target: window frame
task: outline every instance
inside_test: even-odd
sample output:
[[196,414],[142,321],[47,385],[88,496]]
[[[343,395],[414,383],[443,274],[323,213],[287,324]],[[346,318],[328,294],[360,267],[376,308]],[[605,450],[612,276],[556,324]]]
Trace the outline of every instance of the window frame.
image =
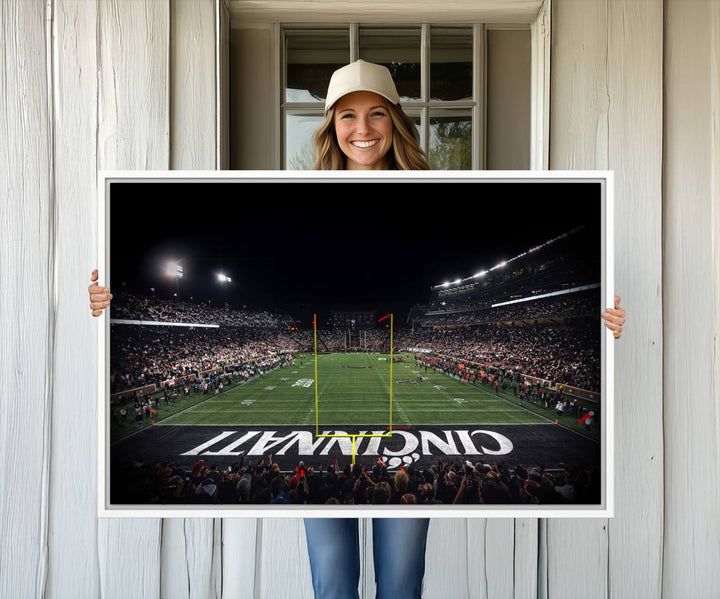
[[[471,113],[472,127],[471,145],[472,149],[471,166],[470,170],[483,170],[485,166],[485,123],[486,101],[485,95],[486,49],[486,25],[478,23],[332,23],[312,24],[308,23],[280,24],[280,37],[278,46],[280,50],[280,96],[279,100],[280,128],[280,170],[286,170],[286,116],[294,110],[315,110],[321,105],[316,102],[287,102],[285,95],[286,86],[287,42],[286,33],[308,32],[349,28],[350,62],[359,59],[360,28],[393,29],[416,28],[420,31],[421,100],[404,103],[403,106],[411,117],[419,113],[421,146],[427,152],[430,136],[430,114],[433,109],[456,108],[466,109]],[[473,79],[472,84],[473,99],[454,101],[430,101],[430,39],[432,27],[445,28],[457,27],[470,31],[472,38]],[[520,25],[513,28],[524,28]]]
[[[530,170],[547,170],[549,166],[551,26],[551,0],[541,0],[538,11],[533,13],[533,18],[519,17],[513,25],[468,23],[460,20],[448,24],[437,18],[437,25],[472,25],[475,29],[482,27],[483,44],[474,42],[474,61],[483,61],[483,77],[476,77],[473,86],[475,97],[482,100],[476,103],[473,116],[474,130],[483,130],[482,143],[473,143],[473,169],[485,166],[485,127],[486,118],[485,111],[486,35],[488,29],[528,27],[531,33],[530,138]],[[356,59],[357,37],[360,23],[351,24],[340,20],[335,20],[331,16],[323,23],[297,21],[293,19],[276,20],[272,21],[274,62],[276,71],[273,105],[277,130],[274,137],[279,141],[273,150],[275,169],[285,170],[285,101],[284,97],[285,81],[285,55],[283,31],[287,29],[307,29],[349,27],[351,38],[351,60]],[[238,26],[244,14],[243,10],[231,10],[231,20]],[[427,133],[423,128],[421,137],[424,145],[427,139]],[[388,19],[384,26],[395,25],[393,19]],[[414,23],[397,23],[406,26]],[[427,21],[435,21],[428,15]]]

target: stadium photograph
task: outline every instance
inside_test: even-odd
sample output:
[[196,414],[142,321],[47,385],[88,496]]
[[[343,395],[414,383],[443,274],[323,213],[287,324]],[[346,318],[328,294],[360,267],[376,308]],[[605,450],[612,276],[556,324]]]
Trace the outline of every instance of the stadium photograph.
[[346,182],[221,180],[129,180],[110,183],[107,198],[107,283],[114,295],[107,322],[108,351],[102,427],[105,446],[108,505],[208,508],[215,506],[348,506],[386,508],[461,506],[569,507],[602,505],[605,439],[602,338],[603,284],[602,188],[598,181],[389,181]]

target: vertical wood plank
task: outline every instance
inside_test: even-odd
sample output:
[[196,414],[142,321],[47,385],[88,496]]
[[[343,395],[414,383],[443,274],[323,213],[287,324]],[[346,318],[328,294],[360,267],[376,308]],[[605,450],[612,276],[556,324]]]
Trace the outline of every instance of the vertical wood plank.
[[309,558],[303,520],[294,518],[264,518],[258,520],[259,533],[258,538],[258,552],[255,568],[255,596],[264,598],[285,597],[293,597],[293,599],[313,599],[313,593]]
[[615,344],[615,517],[608,521],[609,565],[609,594],[618,597],[662,596],[663,504],[663,425],[662,410],[663,332],[659,324],[663,320],[662,283],[663,256],[662,251],[663,93],[662,68],[663,42],[663,0],[615,0],[608,3],[608,27],[609,167],[615,173],[615,287],[628,314],[628,326],[621,340]]
[[[579,3],[566,0],[553,0],[552,6],[551,93],[551,148],[550,169],[608,169],[608,122],[609,100],[607,85],[607,0],[598,0]],[[540,550],[548,552],[541,557],[547,562],[546,582],[548,597],[608,597],[608,574],[607,520],[548,519],[546,526],[546,543]],[[568,573],[582,573],[581,581],[577,576]]]
[[49,429],[52,405],[52,346],[54,339],[53,215],[54,197],[50,183],[52,174],[51,116],[48,111],[50,81],[47,76],[45,1],[0,2],[0,62],[3,66],[0,88],[0,232],[0,377],[3,382],[3,392],[0,396],[0,456],[3,466],[3,491],[0,495],[0,596],[19,598],[42,596],[46,579],[49,458]]
[[216,74],[215,11],[214,0],[171,0],[170,11],[171,19],[170,44],[170,168],[176,170],[213,170],[216,166]]
[[221,555],[215,553],[215,523],[214,519],[196,518],[167,518],[163,520],[162,535],[161,566],[161,596],[169,599],[192,598],[219,598],[219,573],[213,569],[214,563],[220,561]]
[[55,187],[57,201],[55,254],[57,327],[53,358],[54,362],[50,498],[49,572],[46,593],[48,598],[100,597],[100,576],[97,549],[98,524],[96,515],[97,495],[97,385],[96,356],[97,323],[90,314],[87,292],[90,273],[97,265],[94,258],[97,246],[96,187],[97,57],[97,3],[78,0],[55,0],[53,8]]
[[155,599],[160,596],[160,547],[163,521],[159,519],[133,519],[108,518],[99,520],[98,529],[98,554],[101,588],[101,597],[109,599],[125,599],[132,597]]
[[169,31],[169,3],[164,1],[148,2],[128,2],[121,0],[98,0],[99,43],[100,47],[98,149],[98,165],[101,170],[119,169],[164,170],[169,167],[168,35]]
[[718,214],[720,195],[717,172],[720,144],[718,75],[717,71],[720,41],[720,11],[714,2],[671,0],[665,3],[665,119],[664,240],[665,276],[663,280],[665,356],[664,386],[665,448],[665,541],[663,559],[663,596],[716,597],[720,586],[720,521],[720,486],[717,482],[720,471],[720,433],[718,427],[720,416],[720,389],[718,385],[718,324],[720,299],[716,294],[720,277]]
[[578,3],[571,0],[553,0],[552,8],[551,81],[551,100],[550,123],[551,130],[550,157],[550,168],[574,170],[583,169],[605,169],[608,165],[607,145],[608,133],[607,121],[609,100],[606,85],[607,27],[606,0],[589,0]]
[[[713,36],[711,48],[710,82],[712,114],[711,165],[711,229],[714,233],[712,241],[712,274],[714,282],[714,290],[713,294],[714,302],[713,347],[712,355],[716,358],[713,362],[711,376],[716,399],[720,391],[720,237],[718,233],[720,229],[720,26],[720,6],[714,5],[712,9],[710,22],[713,28]],[[716,402],[715,418],[716,422],[715,431],[720,430],[720,411]]]
[[451,596],[457,599],[468,599],[474,596],[475,589],[471,590],[472,585],[469,578],[469,569],[475,566],[469,558],[469,543],[476,543],[478,539],[471,539],[466,518],[431,518],[428,531],[426,555],[426,569],[423,585],[423,599],[442,599]]
[[467,520],[468,576],[469,597],[473,599],[480,599],[510,597],[514,597],[514,549],[515,545],[514,520],[510,519],[479,519],[471,518]]
[[[99,76],[98,143],[98,167],[102,170],[120,169],[163,170],[169,167],[168,62],[169,2],[125,2],[121,0],[99,0],[98,7],[100,71]],[[102,597],[118,597],[153,598],[160,596],[162,520],[158,519],[101,519],[98,528],[98,551],[100,563]],[[99,326],[105,326],[106,314],[100,318]]]
[[512,598],[514,594],[514,565],[515,533],[514,521],[510,519],[499,519],[488,519],[486,530],[486,541],[485,564],[487,584],[487,596],[493,598],[505,597]]
[[256,537],[259,520],[254,518],[244,518],[240,519],[223,519],[222,524],[222,595],[223,599],[250,599],[261,596],[255,591],[255,577],[257,553],[256,548]]
[[574,599],[581,597],[585,599],[604,599],[608,597],[608,546],[607,519],[580,520],[564,519],[555,520],[549,519],[547,529],[547,545],[548,549],[547,578],[548,597]]
[[514,589],[513,596],[518,599],[523,598],[531,599],[538,596],[538,563],[539,541],[539,520],[535,518],[515,518],[514,523]]
[[488,519],[471,520],[467,520],[466,547],[467,545],[467,576],[468,596],[472,599],[488,599],[488,593],[489,587],[488,580],[487,537]]

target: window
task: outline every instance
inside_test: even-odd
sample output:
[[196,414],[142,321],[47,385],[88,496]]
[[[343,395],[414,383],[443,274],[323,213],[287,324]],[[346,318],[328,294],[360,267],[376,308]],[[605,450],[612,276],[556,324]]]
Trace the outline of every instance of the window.
[[315,161],[311,137],[323,117],[324,97],[331,74],[337,68],[359,58],[387,65],[394,75],[405,111],[416,121],[422,144],[434,169],[475,169],[518,170],[544,167],[548,121],[548,35],[539,24],[468,24],[362,25],[301,23],[282,26],[279,22],[237,23],[230,32],[230,77],[228,101],[229,166],[233,169],[269,169],[308,170]]
[[329,78],[335,69],[359,58],[387,66],[395,80],[404,110],[415,120],[431,167],[436,170],[457,169],[462,170],[484,168],[484,121],[485,39],[483,27],[478,25],[449,26],[445,25],[381,26],[351,25],[325,28],[285,28],[282,33],[284,79],[282,88],[283,154],[284,168],[290,170],[306,170],[311,168],[314,160],[311,136],[323,118],[323,104]]

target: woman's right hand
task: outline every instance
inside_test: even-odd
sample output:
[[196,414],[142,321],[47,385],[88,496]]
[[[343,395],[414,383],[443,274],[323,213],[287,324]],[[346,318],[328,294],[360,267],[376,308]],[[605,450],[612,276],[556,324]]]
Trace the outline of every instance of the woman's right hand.
[[102,287],[97,284],[98,276],[98,271],[96,268],[92,273],[91,278],[92,284],[88,287],[90,302],[90,306],[92,310],[92,315],[96,317],[100,316],[105,308],[108,307],[113,296],[106,287]]

